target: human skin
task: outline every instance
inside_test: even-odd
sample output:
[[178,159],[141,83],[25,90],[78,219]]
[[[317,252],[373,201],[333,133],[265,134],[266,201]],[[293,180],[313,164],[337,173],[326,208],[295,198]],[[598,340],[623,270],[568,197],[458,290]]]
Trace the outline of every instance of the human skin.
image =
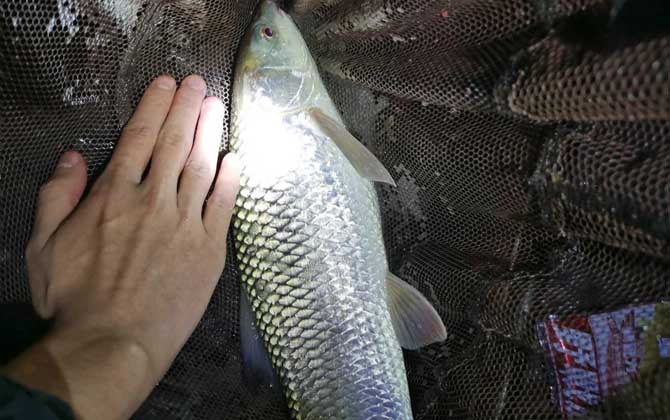
[[63,154],[51,178],[40,190],[33,232],[25,250],[33,304],[39,316],[53,320],[53,327],[46,336],[3,368],[3,374],[30,387],[52,394],[69,403],[78,417],[96,419],[129,418],[165,373],[201,318],[223,270],[226,254],[226,237],[239,184],[239,162],[234,154],[224,157],[217,175],[217,162],[223,123],[223,105],[218,98],[205,98],[206,86],[202,77],[188,76],[178,86],[170,76],[160,76],[149,85],[136,110],[123,131],[111,160],[86,197],[81,199],[87,182],[85,160],[77,152]]

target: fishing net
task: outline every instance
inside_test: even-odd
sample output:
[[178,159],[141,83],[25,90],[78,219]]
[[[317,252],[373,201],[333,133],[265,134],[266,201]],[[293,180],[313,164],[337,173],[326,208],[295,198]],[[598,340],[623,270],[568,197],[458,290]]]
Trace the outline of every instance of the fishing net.
[[[670,292],[670,2],[659,0],[294,0],[285,4],[302,30],[331,93],[349,128],[381,159],[399,185],[378,187],[386,246],[392,270],[428,296],[449,329],[447,341],[404,354],[415,419],[531,419],[582,416],[593,418],[670,418],[670,306],[664,302]],[[148,81],[162,72],[181,78],[193,72],[205,76],[211,94],[230,104],[231,77],[239,40],[253,17],[256,1],[200,0],[1,0],[0,5],[0,207],[0,323],[5,361],[48,328],[31,311],[23,250],[31,228],[36,194],[64,150],[77,149],[87,157],[91,180],[102,171],[124,124]],[[253,394],[241,384],[238,321],[238,276],[231,257],[204,317],[168,373],[134,417],[141,419],[284,419],[288,414],[277,391]]]

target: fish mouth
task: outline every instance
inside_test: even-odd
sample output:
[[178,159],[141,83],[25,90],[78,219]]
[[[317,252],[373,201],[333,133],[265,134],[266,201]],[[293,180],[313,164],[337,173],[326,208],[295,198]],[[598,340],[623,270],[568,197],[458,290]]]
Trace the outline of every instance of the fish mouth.
[[265,0],[261,2],[255,18],[257,19],[263,16],[269,16],[273,14],[279,13],[283,13],[283,10],[279,6],[278,2],[273,0]]

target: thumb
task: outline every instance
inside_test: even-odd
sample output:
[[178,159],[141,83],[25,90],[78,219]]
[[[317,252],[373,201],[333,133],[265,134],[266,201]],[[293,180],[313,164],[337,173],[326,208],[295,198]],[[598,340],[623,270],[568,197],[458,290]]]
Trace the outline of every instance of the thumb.
[[33,251],[40,251],[65,219],[70,215],[81,199],[87,181],[86,172],[86,165],[82,156],[77,152],[70,151],[62,155],[50,180],[42,186],[39,194],[35,222],[30,241]]

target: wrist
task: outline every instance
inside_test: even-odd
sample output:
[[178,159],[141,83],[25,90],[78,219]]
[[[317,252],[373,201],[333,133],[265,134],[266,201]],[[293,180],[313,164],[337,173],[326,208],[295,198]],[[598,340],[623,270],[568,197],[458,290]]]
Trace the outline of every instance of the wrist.
[[10,378],[31,387],[48,393],[68,402],[79,418],[128,418],[147,396],[157,381],[147,353],[142,345],[130,339],[105,335],[85,336],[63,332],[53,332],[7,365],[4,373]]

